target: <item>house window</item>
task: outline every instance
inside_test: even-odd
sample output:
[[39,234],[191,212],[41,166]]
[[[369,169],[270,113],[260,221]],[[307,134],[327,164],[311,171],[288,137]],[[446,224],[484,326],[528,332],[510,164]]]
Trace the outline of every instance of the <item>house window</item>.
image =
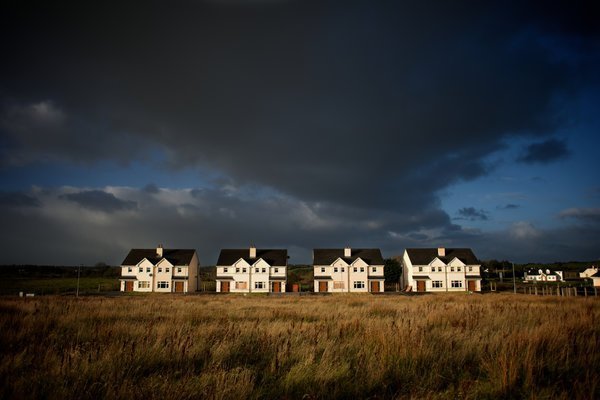
[[375,267],[373,267],[372,270],[372,272],[377,272],[377,268]]
[[165,272],[169,273],[170,272],[170,268],[166,267],[168,268],[165,268]]
[[239,273],[240,272],[240,268],[236,268],[236,273]]
[[459,272],[461,272],[461,268],[459,265],[457,268],[458,273]]
[[343,267],[341,267],[341,272],[344,273],[345,272],[345,268]]
[[344,289],[345,287],[344,282],[342,281],[334,281],[333,284],[333,288],[336,289]]
[[157,288],[162,289],[170,288],[169,287],[169,283],[166,281],[161,281],[157,282]]
[[423,267],[421,266],[419,266],[418,269],[419,272],[423,272]]
[[365,288],[365,284],[364,281],[353,281],[354,289],[361,289]]
[[132,272],[132,267],[128,267],[128,272]]
[[159,267],[158,269],[158,273],[162,273],[162,268]]
[[441,281],[432,281],[432,288],[442,288],[443,286],[443,282]]
[[442,266],[438,267],[438,272],[442,272],[442,267],[440,267]]
[[266,268],[262,268],[262,273],[266,273]]
[[334,267],[334,273],[337,273],[338,271],[338,267]]
[[463,282],[459,280],[452,280],[451,283],[451,287],[454,288],[462,288],[463,286]]
[[326,271],[325,267],[321,267],[321,273],[325,273]]
[[[224,267],[223,270],[224,273],[227,273],[228,272],[228,268],[226,267]],[[179,272],[181,272],[181,269],[179,269]]]
[[452,265],[450,269],[452,273],[453,271],[454,273],[455,269]]
[[260,269],[259,268],[255,268],[255,273],[259,273]]
[[151,272],[151,268],[149,267],[147,267],[146,270],[147,273],[150,273]]
[[472,272],[473,271],[473,267],[469,266],[468,269],[469,272]]
[[274,273],[278,273],[279,271],[279,269],[278,268],[274,268]]
[[265,282],[255,282],[255,289],[264,289],[265,287]]
[[143,267],[139,267],[139,273],[143,273]]
[[[180,267],[178,267],[177,270],[178,273],[181,273],[182,272],[182,268]],[[225,267],[225,272],[228,272],[226,270],[228,269],[226,268]]]
[[361,266],[360,271],[361,273],[365,271],[363,266],[362,268]]
[[244,267],[242,270],[242,273],[246,273],[247,271],[246,267],[245,269]]
[[143,289],[149,288],[150,286],[150,282],[148,281],[139,281],[138,284],[138,288]]
[[356,267],[354,267],[353,270],[353,272],[358,272],[358,268]]
[[236,282],[236,289],[247,289],[247,282]]

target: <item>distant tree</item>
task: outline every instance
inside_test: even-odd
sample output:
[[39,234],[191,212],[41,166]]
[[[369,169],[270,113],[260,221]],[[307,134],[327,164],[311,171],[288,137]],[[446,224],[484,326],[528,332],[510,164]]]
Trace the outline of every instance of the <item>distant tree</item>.
[[399,282],[400,277],[402,272],[402,268],[400,263],[397,259],[389,258],[385,260],[384,276],[386,282],[393,282],[391,283]]

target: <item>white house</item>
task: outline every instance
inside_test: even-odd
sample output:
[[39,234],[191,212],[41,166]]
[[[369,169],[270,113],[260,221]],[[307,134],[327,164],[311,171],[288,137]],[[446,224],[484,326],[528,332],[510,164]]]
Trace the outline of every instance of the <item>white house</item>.
[[149,249],[132,249],[121,264],[121,291],[128,292],[134,291],[139,292],[174,292],[183,293],[194,292],[198,290],[199,280],[198,274],[199,262],[195,249],[164,249],[160,244],[157,248]]
[[580,273],[580,277],[586,279],[591,279],[594,287],[600,287],[600,272],[598,268],[594,266],[588,267],[585,271]]
[[563,271],[552,271],[548,269],[544,270],[540,269],[537,270],[531,269],[524,273],[524,282],[560,282],[564,281],[563,276]]
[[405,250],[402,259],[403,269],[402,280],[406,291],[429,292],[442,292],[481,291],[481,265],[470,248],[413,248]]
[[219,256],[216,267],[216,292],[249,293],[285,292],[287,276],[287,249],[258,249],[254,246],[247,249],[222,249]]
[[314,292],[384,292],[384,261],[379,249],[352,249],[347,247],[336,249],[313,249]]

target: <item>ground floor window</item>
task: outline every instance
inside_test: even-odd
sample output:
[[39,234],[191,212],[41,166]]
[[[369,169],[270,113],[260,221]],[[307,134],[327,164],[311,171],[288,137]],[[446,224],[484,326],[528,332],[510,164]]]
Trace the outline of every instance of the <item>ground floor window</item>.
[[264,289],[266,287],[265,282],[255,282],[255,289]]
[[333,285],[334,289],[344,289],[345,287],[344,282],[342,281],[334,281]]
[[157,282],[157,288],[162,289],[170,288],[169,287],[169,282],[165,281],[161,281]]
[[236,282],[236,289],[247,289],[247,282]]
[[356,289],[360,289],[365,288],[365,284],[364,281],[354,281],[354,288]]
[[138,288],[143,289],[150,288],[150,282],[148,281],[139,281],[138,284]]
[[441,281],[432,281],[432,287],[435,288],[442,288],[443,286],[443,282]]
[[454,288],[462,288],[463,286],[463,282],[459,280],[455,280],[451,281],[451,287]]

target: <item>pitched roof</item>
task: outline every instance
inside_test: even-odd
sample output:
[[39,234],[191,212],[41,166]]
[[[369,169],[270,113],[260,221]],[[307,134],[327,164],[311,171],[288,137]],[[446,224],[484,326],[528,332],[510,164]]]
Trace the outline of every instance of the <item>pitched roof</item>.
[[371,265],[383,265],[384,261],[380,249],[373,248],[369,249],[357,249],[351,248],[351,257],[344,257],[344,248],[337,249],[313,249],[313,265],[331,265],[336,259],[340,258],[349,264],[360,258],[368,264]]
[[256,258],[249,258],[249,248],[244,249],[222,249],[218,258],[217,265],[222,266],[227,266],[232,265],[240,259],[243,259],[251,265],[261,258],[272,266],[286,266],[288,257],[287,254],[287,249],[256,249]]
[[135,265],[145,258],[155,265],[164,258],[168,260],[173,265],[189,265],[195,252],[195,249],[163,249],[163,257],[157,257],[156,248],[151,249],[131,249],[121,265]]
[[455,258],[457,258],[465,264],[468,265],[478,265],[480,263],[470,248],[445,248],[445,256],[438,256],[438,248],[411,248],[406,250],[413,265],[427,265],[436,258],[438,258],[442,261],[447,264]]

